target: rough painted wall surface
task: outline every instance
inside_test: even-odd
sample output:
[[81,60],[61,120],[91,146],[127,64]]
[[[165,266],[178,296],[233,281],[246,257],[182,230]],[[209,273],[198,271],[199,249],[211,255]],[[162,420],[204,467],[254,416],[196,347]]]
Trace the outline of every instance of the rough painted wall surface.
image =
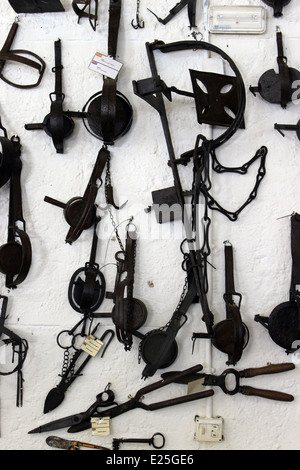
[[[108,1],[100,0],[97,32],[93,31],[85,19],[78,24],[69,0],[61,0],[66,12],[40,15],[21,14],[14,49],[29,49],[44,58],[47,68],[40,87],[30,90],[15,89],[0,81],[0,116],[9,136],[16,134],[21,138],[23,169],[22,175],[23,205],[26,228],[32,243],[33,257],[31,269],[26,281],[13,291],[6,290],[4,275],[0,276],[0,293],[9,297],[7,326],[29,341],[29,351],[24,366],[24,402],[22,407],[15,407],[16,375],[0,378],[0,450],[50,450],[45,441],[49,434],[70,438],[66,429],[40,434],[28,434],[29,430],[55,419],[85,410],[110,381],[119,404],[146,384],[140,376],[145,364],[137,362],[139,341],[136,337],[131,351],[126,351],[115,338],[103,358],[96,356],[70,388],[62,404],[54,411],[43,415],[44,401],[48,391],[58,383],[64,353],[56,344],[57,333],[73,326],[80,318],[68,302],[67,291],[71,275],[89,259],[92,230],[86,230],[72,246],[64,243],[68,227],[61,210],[44,202],[45,195],[64,201],[83,193],[92,170],[101,143],[88,133],[80,121],[76,121],[74,133],[65,143],[65,154],[57,155],[50,139],[43,131],[28,132],[23,128],[26,122],[40,122],[49,111],[49,95],[54,89],[54,40],[62,40],[63,86],[65,94],[65,109],[80,110],[89,98],[102,88],[102,76],[87,68],[96,51],[106,53],[107,39]],[[216,211],[212,214],[210,263],[216,268],[209,270],[209,302],[217,322],[225,318],[223,241],[229,240],[234,248],[236,290],[242,294],[242,317],[250,332],[250,340],[236,369],[293,361],[297,365],[294,371],[271,376],[256,377],[247,382],[255,387],[282,390],[295,396],[294,402],[286,403],[241,395],[229,396],[217,388],[212,398],[155,411],[134,410],[112,420],[110,436],[93,436],[89,429],[76,435],[76,439],[110,447],[113,437],[149,437],[157,431],[166,436],[166,449],[215,450],[263,450],[300,449],[300,392],[299,361],[296,355],[289,356],[271,340],[266,330],[253,320],[256,314],[268,316],[279,303],[288,300],[291,264],[290,247],[290,217],[283,217],[299,211],[299,141],[295,132],[287,132],[284,139],[274,128],[275,122],[296,124],[299,118],[299,105],[292,103],[284,110],[250,94],[249,85],[256,85],[263,72],[276,66],[276,25],[282,30],[285,51],[290,67],[300,68],[299,43],[300,3],[294,0],[284,9],[284,16],[276,20],[267,6],[267,31],[261,35],[210,35],[209,40],[229,54],[241,72],[245,83],[247,103],[245,115],[246,129],[238,131],[218,152],[218,157],[225,166],[238,166],[249,160],[262,145],[267,146],[266,174],[256,198],[234,223]],[[174,0],[162,2],[140,0],[140,13],[145,22],[145,29],[134,30],[130,24],[136,12],[136,0],[127,0],[123,3],[117,58],[124,64],[118,79],[118,88],[131,102],[134,114],[132,129],[112,147],[111,168],[117,203],[128,202],[116,216],[117,224],[132,215],[139,233],[136,261],[134,294],[147,305],[148,317],[141,331],[145,333],[168,322],[179,300],[184,280],[184,273],[181,268],[182,257],[179,247],[182,237],[181,225],[176,221],[173,231],[157,225],[153,213],[147,214],[144,209],[151,204],[151,191],[172,185],[172,177],[161,123],[157,112],[133,93],[132,81],[150,77],[150,71],[144,43],[159,39],[166,42],[192,40],[185,8],[166,27],[147,11],[147,7],[164,17],[174,5]],[[193,354],[191,337],[194,331],[205,331],[200,306],[196,304],[189,309],[187,322],[177,335],[179,355],[169,370],[181,370],[200,363],[206,371],[210,364],[217,375],[226,368],[226,355],[209,346],[207,340],[197,340]],[[197,124],[195,109],[187,106],[185,99],[175,95],[172,109],[169,103],[171,127],[176,155],[193,148],[197,134],[208,129]],[[214,195],[228,209],[235,210],[246,199],[254,184],[258,164],[254,164],[247,175],[213,174]],[[187,52],[172,62],[168,57],[159,63],[166,84],[189,89],[188,67],[209,70],[210,64],[204,53]],[[103,270],[109,290],[113,288],[115,272],[114,254],[119,249],[107,215],[101,228],[97,259]],[[224,418],[223,441],[216,443],[200,442],[194,439],[195,416],[220,416]],[[5,0],[0,3],[1,40],[2,44],[16,15]],[[1,241],[5,244],[7,228],[8,192],[6,187],[1,189],[0,226]],[[174,385],[150,398],[155,401],[187,393],[185,385]],[[202,2],[197,3],[197,31],[204,33]],[[228,5],[262,5],[259,0],[234,0],[221,3]],[[191,184],[191,168],[181,169],[186,190]],[[100,334],[112,326],[111,319],[101,319]],[[97,199],[98,205],[105,205],[104,194],[100,189]],[[111,301],[105,300],[100,310],[109,312]],[[160,379],[160,370],[147,383]],[[125,235],[124,222],[119,228],[121,237]]]

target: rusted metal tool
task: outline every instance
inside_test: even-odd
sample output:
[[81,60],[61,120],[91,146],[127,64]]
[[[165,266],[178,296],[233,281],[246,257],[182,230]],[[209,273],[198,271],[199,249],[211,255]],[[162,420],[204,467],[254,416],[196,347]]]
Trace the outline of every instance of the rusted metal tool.
[[[259,389],[249,386],[240,384],[240,380],[243,378],[250,378],[263,375],[275,374],[290,371],[295,369],[295,364],[291,363],[284,363],[282,364],[273,364],[262,367],[250,368],[239,371],[231,368],[224,371],[221,375],[217,375],[198,373],[194,373],[189,376],[187,375],[178,381],[178,383],[188,383],[198,379],[202,386],[216,387],[214,386],[220,387],[225,394],[231,395],[235,395],[238,393],[249,396],[255,396],[278,401],[290,402],[294,400],[294,396],[283,392],[271,390]],[[176,376],[177,372],[171,372],[162,374],[163,378],[168,379],[173,376]]]
[[[46,65],[43,59],[36,54],[30,51],[19,49],[12,50],[11,48],[18,29],[19,24],[15,21],[12,25],[6,40],[0,52],[0,78],[7,84],[17,88],[24,89],[28,89],[36,87],[39,85],[43,77]],[[3,71],[5,67],[6,61],[12,62],[13,63],[22,64],[32,69],[37,71],[38,76],[36,82],[28,84],[16,83],[11,80],[6,78]]]
[[46,438],[46,443],[51,447],[57,448],[65,450],[80,450],[81,447],[86,449],[103,450],[111,450],[109,448],[89,443],[73,440],[68,440],[60,437],[54,436],[50,436]]
[[152,446],[156,449],[160,449],[164,447],[165,443],[165,438],[163,434],[159,433],[155,433],[151,438],[114,438],[113,440],[112,447],[113,445],[113,450],[119,450],[121,442],[122,443],[146,443],[150,446]]
[[[30,434],[44,432],[62,428],[69,427],[68,432],[70,433],[82,431],[91,427],[91,417],[108,417],[113,418],[121,415],[131,410],[138,408],[148,411],[152,411],[163,408],[193,401],[212,396],[215,392],[212,390],[207,390],[186,395],[158,402],[147,404],[140,400],[149,393],[171,384],[181,379],[185,376],[202,370],[203,366],[200,364],[198,365],[177,373],[172,376],[149,385],[140,389],[134,396],[124,403],[119,405],[111,402],[114,400],[114,393],[110,390],[111,394],[110,400],[106,397],[105,402],[102,398],[104,392],[97,396],[97,400],[84,412],[62,418],[41,426],[29,431]],[[104,406],[110,406],[109,409],[102,411],[99,409]]]

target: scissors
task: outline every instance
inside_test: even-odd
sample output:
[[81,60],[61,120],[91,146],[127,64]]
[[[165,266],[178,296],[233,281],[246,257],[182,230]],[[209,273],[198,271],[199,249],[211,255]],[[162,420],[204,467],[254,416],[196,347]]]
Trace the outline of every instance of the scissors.
[[60,429],[71,426],[75,426],[83,421],[89,421],[91,417],[98,416],[100,414],[98,410],[99,408],[116,405],[118,404],[114,400],[115,396],[113,391],[110,388],[110,382],[106,387],[104,391],[100,393],[96,396],[96,401],[84,412],[72,415],[59,419],[53,421],[47,424],[38,427],[30,431],[29,430],[29,434],[55,430]]
[[[190,402],[199,399],[205,398],[213,395],[214,391],[210,389],[154,403],[148,405],[140,401],[142,397],[151,392],[173,383],[183,380],[185,376],[188,376],[202,370],[203,366],[200,364],[179,372],[140,389],[136,392],[135,396],[122,404],[118,405],[114,402],[114,396],[111,390],[106,391],[111,395],[104,401],[102,393],[98,395],[96,400],[85,412],[69,416],[65,418],[59,419],[38,427],[30,431],[29,434],[55,430],[60,428],[69,427],[68,432],[71,433],[85,430],[91,427],[91,417],[108,417],[113,418],[136,408],[140,408],[151,411],[179,404]],[[99,412],[99,408],[112,405],[109,409]]]

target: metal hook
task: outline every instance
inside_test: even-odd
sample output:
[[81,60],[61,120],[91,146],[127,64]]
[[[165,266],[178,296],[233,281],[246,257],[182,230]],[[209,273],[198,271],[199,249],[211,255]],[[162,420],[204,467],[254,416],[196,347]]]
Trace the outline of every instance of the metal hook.
[[[109,329],[107,330],[106,330],[102,336],[101,335],[100,341],[103,341],[105,337],[109,334],[111,335],[109,340],[105,346],[101,355],[102,358],[107,348],[112,340],[114,336],[114,331],[110,329]],[[105,389],[106,390],[109,385],[110,387],[110,382]]]
[[144,28],[144,21],[142,20],[140,20],[139,16],[140,0],[137,0],[136,13],[136,24],[134,24],[134,20],[131,21],[131,26],[135,29]]
[[135,29],[139,29],[140,27],[140,29],[144,28],[144,20],[140,20],[139,17],[138,13],[136,16],[136,24],[134,24],[134,18],[131,22],[131,26]]

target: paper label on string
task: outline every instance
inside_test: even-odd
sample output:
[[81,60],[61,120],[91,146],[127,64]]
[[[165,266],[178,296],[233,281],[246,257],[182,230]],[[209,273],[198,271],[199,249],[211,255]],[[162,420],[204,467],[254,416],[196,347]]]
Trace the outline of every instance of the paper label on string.
[[91,422],[92,434],[95,435],[109,435],[110,433],[110,417],[105,417],[101,418],[95,417],[96,418],[91,418]]
[[89,66],[89,69],[101,74],[112,79],[116,79],[117,76],[123,65],[122,63],[116,60],[112,57],[97,52],[93,58]]
[[93,357],[95,357],[103,345],[104,343],[98,339],[91,335],[89,336],[87,336],[80,348],[81,349]]

